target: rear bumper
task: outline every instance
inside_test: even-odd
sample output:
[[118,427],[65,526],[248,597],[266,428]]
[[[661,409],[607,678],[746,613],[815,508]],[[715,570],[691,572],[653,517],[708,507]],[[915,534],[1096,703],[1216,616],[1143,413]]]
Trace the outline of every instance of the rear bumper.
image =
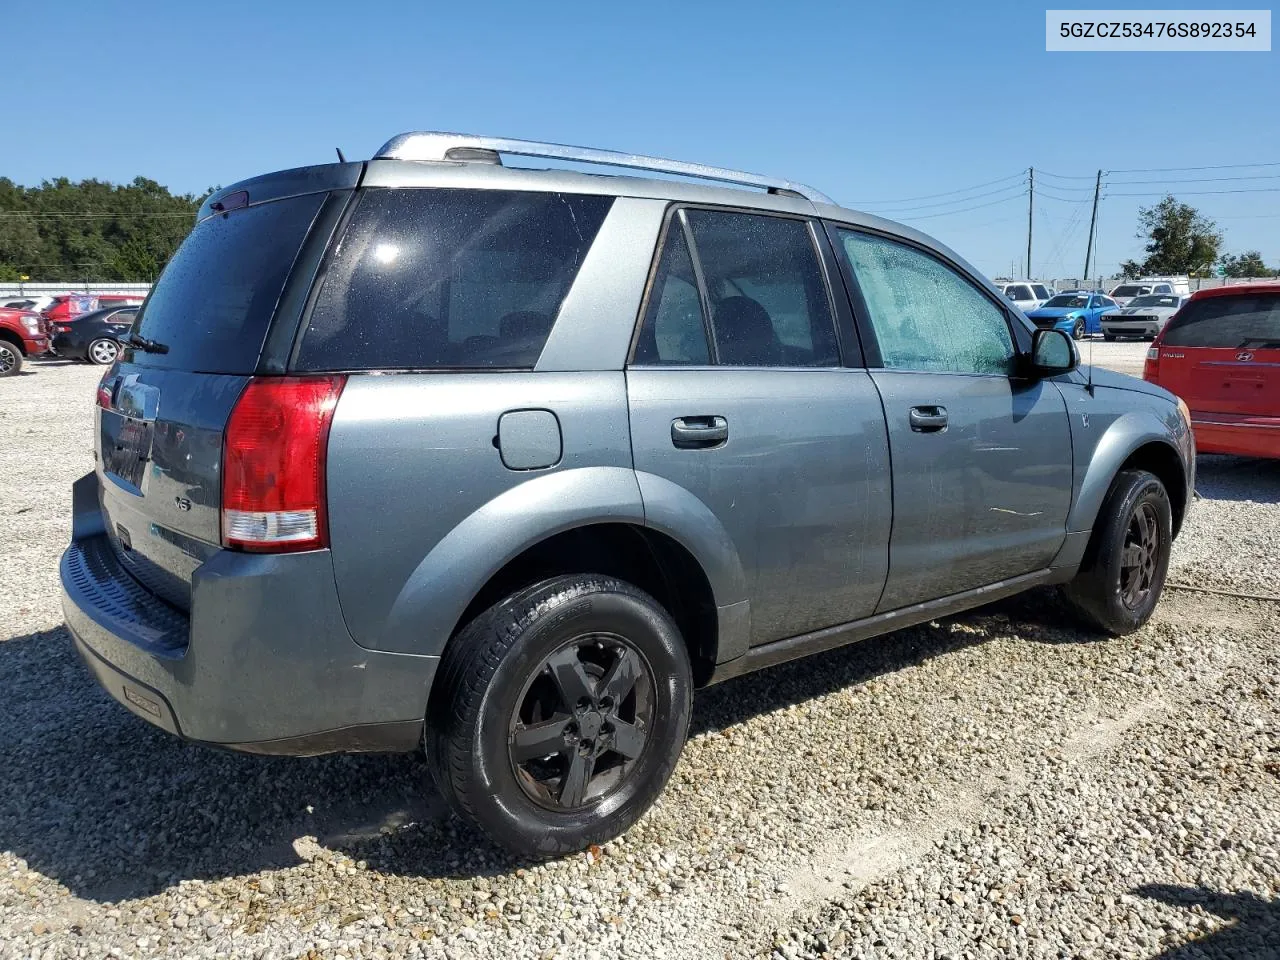
[[[60,564],[64,615],[81,655],[103,688],[135,715],[177,736],[247,752],[299,755],[347,751],[414,750],[420,742],[428,693],[438,661],[436,657],[374,652],[358,646],[347,632],[338,604],[329,551],[270,556],[220,551],[195,571],[190,616],[163,602],[133,579],[115,558],[105,535],[77,508],[75,535]],[[76,506],[81,508],[97,478],[90,474],[76,483]]]
[[1280,459],[1280,417],[1237,417],[1200,413],[1192,411],[1192,428],[1198,453],[1230,454],[1239,456]]
[[1101,325],[1102,332],[1107,335],[1131,337],[1154,337],[1159,333],[1161,324],[1153,322],[1110,322],[1104,320]]

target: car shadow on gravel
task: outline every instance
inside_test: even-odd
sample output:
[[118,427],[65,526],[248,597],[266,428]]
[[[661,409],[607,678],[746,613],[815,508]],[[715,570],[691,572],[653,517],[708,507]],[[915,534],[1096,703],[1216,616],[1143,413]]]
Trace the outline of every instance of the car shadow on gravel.
[[[432,878],[504,874],[530,864],[499,851],[475,830],[449,814],[419,756],[371,755],[283,758],[250,756],[181,741],[130,715],[96,685],[74,651],[67,631],[63,627],[0,641],[0,670],[8,703],[0,721],[0,848],[23,858],[29,868],[60,883],[80,897],[107,903],[151,895],[187,879],[216,880],[344,856],[387,874]],[[689,734],[717,730],[977,644],[1009,628],[1007,615],[984,610],[913,628],[740,677],[698,693]]]
[[1264,504],[1280,504],[1280,461],[1220,455],[1200,454],[1197,459],[1196,492],[1201,499],[1240,502],[1249,501]]
[[1204,888],[1179,887],[1168,885],[1149,885],[1135,888],[1132,892],[1136,895],[1159,901],[1178,908],[1190,910],[1197,905],[1204,911],[1228,921],[1227,926],[1207,936],[1186,944],[1173,947],[1157,955],[1156,960],[1205,960],[1209,958],[1271,960],[1280,957],[1280,901],[1265,899],[1250,891],[1227,894]]

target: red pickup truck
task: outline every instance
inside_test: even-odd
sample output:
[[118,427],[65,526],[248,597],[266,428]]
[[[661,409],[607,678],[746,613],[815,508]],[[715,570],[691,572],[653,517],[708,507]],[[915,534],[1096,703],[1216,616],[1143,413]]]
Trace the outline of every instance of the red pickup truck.
[[49,340],[39,314],[22,310],[0,309],[0,378],[19,373],[24,357],[42,354],[49,349]]

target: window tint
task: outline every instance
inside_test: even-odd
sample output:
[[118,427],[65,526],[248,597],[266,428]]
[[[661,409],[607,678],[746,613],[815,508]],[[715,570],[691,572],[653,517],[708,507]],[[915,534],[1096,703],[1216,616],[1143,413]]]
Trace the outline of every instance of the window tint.
[[1280,347],[1280,292],[1248,295],[1225,295],[1190,301],[1175,315],[1166,328],[1164,346],[1194,347],[1255,348]]
[[703,315],[696,279],[681,220],[675,217],[670,224],[636,347],[634,362],[638,364],[708,364],[710,360]]
[[297,366],[309,370],[392,368],[530,368],[535,365],[566,296],[612,202],[611,198],[550,193],[451,189],[368,189],[364,190],[332,258],[300,348]]
[[1014,348],[1004,313],[970,282],[943,263],[914,248],[881,238],[841,229],[841,245],[850,262],[868,310],[885,368],[972,373],[1010,374]]
[[1044,285],[1033,285],[1033,290],[1035,295],[1035,299],[1048,300],[1052,295]]
[[197,225],[166,266],[138,317],[135,328],[141,336],[169,346],[168,353],[131,352],[131,360],[142,365],[207,372],[243,374],[254,371],[273,312],[296,255],[325,195],[313,194],[259,204],[208,218]]
[[1022,285],[1016,285],[1008,289],[1008,294],[1012,300],[1030,300],[1034,298],[1029,287]]
[[836,366],[839,362],[830,299],[808,224],[800,220],[749,214],[701,210],[684,210],[705,284],[719,364],[733,365],[772,366]]

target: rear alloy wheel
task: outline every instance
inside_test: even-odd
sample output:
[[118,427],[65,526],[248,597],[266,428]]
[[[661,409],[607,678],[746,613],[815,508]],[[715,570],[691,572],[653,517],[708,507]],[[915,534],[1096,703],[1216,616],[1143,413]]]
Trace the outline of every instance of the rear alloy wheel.
[[1068,602],[1089,624],[1114,635],[1123,635],[1139,629],[1152,615],[1166,579],[1172,541],[1172,514],[1168,494],[1162,482],[1148,471],[1124,470],[1117,475],[1097,519],[1084,566],[1063,591]]
[[614,838],[636,822],[662,791],[682,751],[691,712],[692,680],[688,656],[676,623],[655,599],[629,583],[597,574],[559,576],[514,593],[479,615],[448,644],[434,682],[424,743],[433,777],[452,807],[504,848],[518,856],[540,858],[568,853]]
[[22,362],[22,355],[20,350],[8,341],[0,340],[0,377],[16,375],[21,370]]
[[1077,321],[1073,329],[1072,334],[1073,339],[1079,341],[1084,339],[1086,330],[1085,321],[1082,319]]
[[109,338],[100,338],[91,342],[87,350],[87,357],[94,365],[109,365],[115,362],[119,352],[119,346],[116,341]]

